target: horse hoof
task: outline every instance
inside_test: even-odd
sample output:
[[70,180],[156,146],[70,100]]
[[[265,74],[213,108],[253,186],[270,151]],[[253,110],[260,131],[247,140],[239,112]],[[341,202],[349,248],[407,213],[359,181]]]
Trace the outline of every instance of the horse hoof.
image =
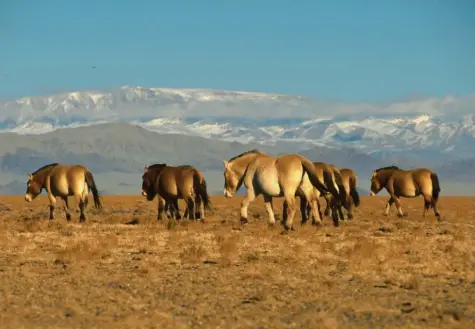
[[287,231],[294,231],[296,230],[292,227],[294,226],[290,226],[286,224],[284,224],[284,229]]
[[241,224],[247,224],[248,222],[247,218],[243,217],[241,217],[240,220]]

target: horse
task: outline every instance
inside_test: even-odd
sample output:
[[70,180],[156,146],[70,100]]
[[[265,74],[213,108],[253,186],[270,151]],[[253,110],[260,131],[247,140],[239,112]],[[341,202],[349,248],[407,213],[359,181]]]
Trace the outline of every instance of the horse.
[[403,170],[396,166],[389,166],[374,170],[371,179],[370,195],[375,196],[385,187],[390,196],[385,208],[384,215],[388,215],[391,205],[395,202],[397,209],[398,217],[402,217],[406,215],[403,211],[401,205],[400,197],[413,198],[422,195],[424,199],[424,205],[423,218],[428,210],[432,207],[436,218],[440,222],[440,215],[437,208],[437,203],[441,190],[439,182],[438,175],[432,171],[426,168],[417,168],[409,170]]
[[49,217],[50,221],[54,219],[54,211],[56,207],[56,197],[60,197],[64,200],[66,217],[67,221],[71,221],[71,215],[68,202],[68,196],[75,196],[80,210],[80,224],[86,220],[85,212],[88,202],[88,189],[92,191],[95,207],[101,210],[102,206],[101,198],[92,173],[88,168],[81,165],[63,165],[56,163],[51,163],[40,168],[33,173],[28,174],[27,190],[24,197],[27,202],[32,202],[45,188],[48,194],[50,212]]
[[[334,224],[338,223],[338,215],[339,213],[343,220],[343,215],[341,211],[341,205],[346,204],[345,188],[342,176],[339,170],[334,166],[321,162],[312,162],[320,179],[326,187],[327,191],[315,188],[314,191],[317,201],[318,209],[320,217],[323,218],[321,211],[319,198],[322,196],[328,197],[327,202],[327,207],[325,210],[325,215],[328,216],[331,208],[332,217]],[[310,216],[310,207],[305,196],[300,194],[302,222],[303,225],[307,221],[307,217]],[[316,225],[314,218],[312,215],[312,224]],[[284,209],[285,207],[285,201],[284,203]]]
[[[353,212],[352,214],[353,206],[357,208],[360,204],[360,200],[359,195],[356,188],[357,187],[358,179],[356,173],[351,169],[347,168],[339,169],[334,165],[330,165],[330,167],[341,175],[344,191],[346,195],[342,200],[343,204],[338,205],[338,212],[341,219],[344,219],[344,216],[342,212],[342,206],[346,209],[347,213],[348,219],[353,219]],[[326,202],[326,207],[324,213],[325,216],[329,216],[330,212],[330,206],[334,198],[332,194],[328,193],[321,193]]]
[[144,168],[144,172],[142,176],[142,195],[146,197],[148,201],[152,201],[158,195],[158,210],[157,219],[162,220],[163,211],[168,206],[172,216],[176,219],[180,219],[178,204],[178,199],[184,199],[187,205],[185,216],[194,220],[201,219],[203,222],[205,218],[205,210],[211,210],[211,201],[207,191],[207,183],[202,173],[197,169],[189,165],[175,166],[168,166],[164,163],[152,165]]
[[256,149],[254,149],[238,155],[227,161],[223,159],[224,171],[224,188],[223,192],[225,197],[231,198],[243,184],[246,188],[246,194],[241,203],[240,220],[242,224],[248,223],[248,206],[261,194],[263,195],[269,224],[275,225],[272,197],[285,197],[286,207],[284,214],[286,218],[281,220],[285,230],[293,230],[292,222],[296,212],[295,205],[295,197],[297,192],[303,195],[310,202],[312,213],[316,219],[316,224],[321,222],[317,206],[317,202],[313,191],[313,187],[327,191],[325,186],[320,180],[315,168],[310,160],[298,154],[283,154],[275,157],[264,153]]

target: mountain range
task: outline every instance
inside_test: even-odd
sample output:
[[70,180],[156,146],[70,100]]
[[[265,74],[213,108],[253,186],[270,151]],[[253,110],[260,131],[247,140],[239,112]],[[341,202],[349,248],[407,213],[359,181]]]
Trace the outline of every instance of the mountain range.
[[126,86],[109,90],[73,92],[46,96],[28,97],[0,102],[0,193],[24,193],[26,174],[49,162],[85,163],[95,172],[106,193],[139,193],[140,177],[144,165],[159,162],[174,164],[189,163],[197,166],[209,176],[211,191],[222,193],[222,160],[253,148],[258,148],[271,154],[298,152],[315,161],[324,161],[355,169],[361,178],[362,190],[367,192],[369,175],[374,168],[395,164],[405,167],[425,166],[437,171],[450,194],[472,194],[475,186],[473,170],[475,163],[475,95],[460,97],[448,96],[440,98],[414,96],[388,104],[352,103],[338,103],[291,95],[200,89],[183,89],[151,88]]

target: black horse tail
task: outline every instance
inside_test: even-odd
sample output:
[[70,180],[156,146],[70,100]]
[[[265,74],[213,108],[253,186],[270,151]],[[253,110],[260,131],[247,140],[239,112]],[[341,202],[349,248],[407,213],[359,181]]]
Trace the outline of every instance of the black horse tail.
[[206,181],[200,172],[199,172],[195,170],[193,177],[193,182],[195,193],[200,198],[203,203],[205,209],[207,210],[211,210],[211,202],[210,197],[207,191],[207,185]]
[[432,182],[432,200],[433,198],[432,204],[435,204],[438,200],[439,195],[441,191],[440,185],[438,177],[436,173],[431,173],[430,177]]
[[94,204],[96,208],[100,209],[102,208],[102,204],[99,192],[95,183],[93,175],[88,169],[85,173],[85,179],[88,186],[92,192],[94,201]]
[[359,195],[357,191],[356,183],[356,179],[354,177],[350,177],[350,194],[354,203],[355,207],[358,207],[360,204],[360,199]]

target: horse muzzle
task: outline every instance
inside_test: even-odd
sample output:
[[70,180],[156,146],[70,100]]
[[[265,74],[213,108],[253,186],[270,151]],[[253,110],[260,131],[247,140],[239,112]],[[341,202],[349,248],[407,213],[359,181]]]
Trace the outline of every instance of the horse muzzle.
[[141,192],[142,196],[147,197],[147,193],[146,192],[142,190]]
[[32,202],[32,198],[33,199],[31,195],[29,194],[25,194],[25,201],[30,202]]
[[370,191],[369,195],[372,196],[377,196],[375,195],[377,194],[372,191]]

